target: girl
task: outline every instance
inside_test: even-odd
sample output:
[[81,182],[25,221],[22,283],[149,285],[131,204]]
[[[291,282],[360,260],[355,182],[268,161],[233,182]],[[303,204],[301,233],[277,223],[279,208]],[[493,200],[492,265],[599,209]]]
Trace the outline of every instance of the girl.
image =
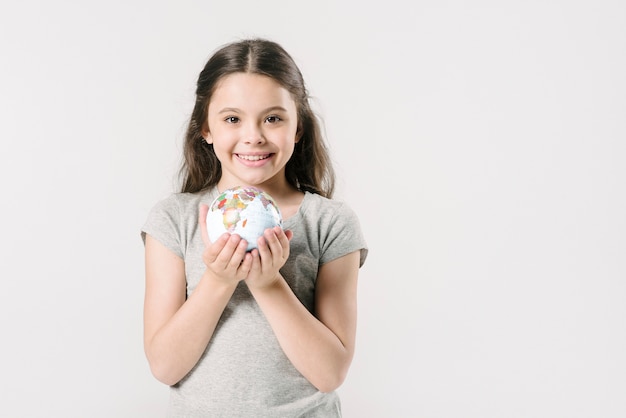
[[[171,386],[169,416],[252,417],[341,417],[339,400],[334,390],[343,383],[353,356],[355,339],[357,274],[368,253],[355,213],[344,204],[331,200],[334,183],[333,172],[318,122],[309,105],[307,92],[299,69],[285,50],[274,42],[257,39],[227,44],[210,58],[197,81],[196,100],[186,135],[182,173],[184,181],[182,191],[159,202],[150,213],[142,231],[146,257],[146,280],[144,314],[144,347],[152,372],[158,380]],[[283,228],[267,229],[257,243],[258,248],[246,253],[247,243],[237,235],[224,234],[214,242],[209,242],[205,221],[209,203],[224,189],[246,185],[260,187],[276,200],[284,219]]]

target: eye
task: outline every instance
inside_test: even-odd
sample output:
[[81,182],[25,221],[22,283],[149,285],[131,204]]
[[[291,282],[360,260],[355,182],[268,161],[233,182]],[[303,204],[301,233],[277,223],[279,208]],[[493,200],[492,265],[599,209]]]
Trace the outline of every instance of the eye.
[[235,123],[239,122],[239,118],[234,116],[230,116],[224,119],[224,121],[228,123]]
[[266,122],[271,124],[276,123],[282,120],[279,116],[273,115],[266,117]]

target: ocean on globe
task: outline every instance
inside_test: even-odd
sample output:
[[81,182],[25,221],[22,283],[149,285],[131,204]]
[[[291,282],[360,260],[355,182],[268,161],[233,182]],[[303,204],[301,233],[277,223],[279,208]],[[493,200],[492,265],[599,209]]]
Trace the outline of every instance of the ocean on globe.
[[248,243],[247,252],[257,247],[257,240],[267,228],[278,226],[282,227],[282,217],[279,209],[273,198],[267,193],[256,187],[247,186],[227,189],[218,195],[210,205],[206,220],[207,230],[211,242],[215,242],[223,233],[237,234]]

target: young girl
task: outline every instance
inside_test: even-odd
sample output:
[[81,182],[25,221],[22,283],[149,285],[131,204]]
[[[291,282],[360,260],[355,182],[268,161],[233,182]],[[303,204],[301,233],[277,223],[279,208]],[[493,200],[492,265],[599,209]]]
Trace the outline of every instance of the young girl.
[[[196,100],[185,138],[182,191],[163,200],[152,209],[142,230],[146,255],[146,283],[144,313],[144,343],[147,358],[155,378],[171,386],[169,417],[341,417],[339,398],[335,392],[345,379],[354,353],[356,319],[357,274],[368,253],[357,218],[345,204],[331,200],[335,180],[318,122],[308,103],[307,92],[299,69],[285,50],[274,42],[256,39],[227,44],[210,58],[197,81]],[[247,243],[237,235],[224,234],[214,242],[209,241],[205,222],[208,206],[219,192],[231,187],[247,185],[261,188],[274,198],[283,216],[283,228],[267,229],[257,243],[258,248],[246,253]]]

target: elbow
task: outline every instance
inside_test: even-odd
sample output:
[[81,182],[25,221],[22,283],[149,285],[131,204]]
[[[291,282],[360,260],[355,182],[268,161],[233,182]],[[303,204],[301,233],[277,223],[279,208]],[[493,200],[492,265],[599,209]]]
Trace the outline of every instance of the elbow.
[[154,377],[160,382],[169,386],[173,386],[180,381],[180,378],[165,370],[163,368],[155,367],[151,365],[150,369]]
[[326,393],[330,393],[334,391],[340,387],[340,383],[339,385],[328,384],[330,385],[319,385],[315,387],[320,391],[318,392]]
[[347,370],[334,370],[322,376],[311,382],[320,392],[325,393],[329,393],[334,391],[342,385],[345,380],[347,374]]
[[180,373],[167,362],[158,360],[154,358],[152,358],[148,355],[147,357],[151,373],[158,381],[167,385],[170,386],[177,384],[184,376],[181,376]]
[[338,389],[344,382],[347,376],[353,357],[353,350],[346,350],[342,355],[335,358],[334,361],[330,361],[322,368],[317,367],[310,375],[309,382],[318,389],[321,393],[329,393]]
[[320,382],[314,385],[320,392],[325,393],[329,393],[334,391],[339,388],[342,384],[343,383],[343,379],[331,380],[330,379],[323,382]]

